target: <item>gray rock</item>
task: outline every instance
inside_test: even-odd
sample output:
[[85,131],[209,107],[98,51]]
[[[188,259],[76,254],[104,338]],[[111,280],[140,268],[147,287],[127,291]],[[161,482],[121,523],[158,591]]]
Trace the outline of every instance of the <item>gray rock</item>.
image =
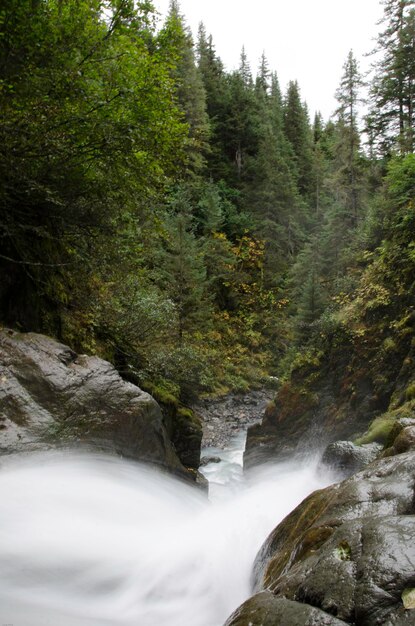
[[382,444],[374,443],[358,446],[349,441],[338,441],[329,445],[325,450],[322,457],[322,463],[334,470],[345,476],[350,475],[362,469],[377,458],[382,449]]
[[203,430],[202,447],[216,447],[225,448],[237,430],[246,429],[249,424],[253,424],[261,420],[263,413],[273,394],[269,389],[251,391],[246,394],[237,394],[231,393],[221,397],[199,400],[192,408],[202,418]]
[[[415,471],[415,452],[411,451],[379,460],[343,482],[313,493],[302,503],[271,533],[256,558],[254,569],[255,590],[266,590],[278,599],[284,598],[293,602],[313,607],[342,622],[362,626],[404,626],[415,623],[415,609],[404,607],[403,598],[415,590],[415,506],[414,493]],[[285,622],[274,621],[289,626],[304,625],[303,618],[289,617],[287,612]],[[254,616],[250,626],[261,626],[262,621]],[[279,609],[275,607],[275,614],[279,620]],[[235,621],[232,626],[245,624]]]
[[22,334],[11,331],[3,330],[0,335],[0,453],[4,454],[52,447],[59,444],[88,446],[134,459],[160,465],[176,473],[187,476],[165,431],[159,406],[151,396],[132,384],[124,381],[111,364],[97,357],[78,355],[69,348],[48,337],[33,333]]
[[206,457],[202,457],[200,462],[200,466],[205,466],[209,464],[215,464],[220,463],[222,459],[220,457],[214,456],[204,456]]
[[224,626],[287,626],[291,624],[295,626],[345,626],[344,622],[332,616],[317,608],[298,602],[276,597],[271,592],[262,592],[252,597],[233,613]]
[[389,436],[386,449],[383,454],[383,456],[391,456],[415,449],[415,420],[411,418],[399,418],[395,423]]

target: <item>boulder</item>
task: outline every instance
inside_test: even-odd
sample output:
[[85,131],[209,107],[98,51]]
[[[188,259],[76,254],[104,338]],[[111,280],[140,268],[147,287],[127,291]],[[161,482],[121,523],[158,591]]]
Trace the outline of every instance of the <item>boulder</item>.
[[262,592],[254,596],[244,603],[226,622],[225,626],[252,626],[256,624],[263,626],[286,626],[290,624],[297,626],[345,626],[344,622],[314,607],[282,598],[278,598],[270,592]]
[[389,436],[383,456],[391,456],[412,450],[415,450],[415,419],[409,418],[400,418],[395,421]]
[[[271,534],[265,542],[255,560],[253,578],[254,591],[265,591],[269,594],[258,602],[258,595],[239,609],[228,622],[228,626],[283,624],[289,626],[344,623],[362,626],[403,626],[415,623],[415,574],[415,507],[414,492],[415,470],[415,451],[411,451],[392,457],[380,459],[341,483],[313,493],[296,508]],[[304,606],[308,612],[311,606],[324,614],[316,618],[306,613],[285,613],[285,622],[281,616],[280,604],[274,602],[283,600]],[[334,621],[322,621],[325,615]],[[265,617],[264,601],[269,614]]]
[[344,477],[348,476],[362,469],[378,457],[382,449],[382,445],[376,443],[366,444],[359,446],[349,441],[338,441],[329,445],[325,450],[322,457],[322,464],[339,473]]
[[200,465],[201,467],[205,466],[209,464],[216,464],[221,462],[223,460],[219,457],[215,456],[205,456],[201,458]]
[[83,445],[129,458],[158,465],[188,478],[188,473],[182,465],[166,432],[159,406],[152,397],[133,384],[123,380],[111,364],[97,357],[77,354],[67,346],[43,335],[32,333],[19,333],[4,329],[0,334],[0,453],[4,454],[41,449],[58,445]]

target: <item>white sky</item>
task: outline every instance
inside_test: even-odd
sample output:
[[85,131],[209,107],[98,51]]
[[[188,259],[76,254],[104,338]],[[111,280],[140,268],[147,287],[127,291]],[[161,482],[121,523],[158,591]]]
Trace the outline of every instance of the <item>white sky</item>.
[[[298,80],[303,98],[307,102],[312,120],[315,110],[320,110],[326,121],[336,108],[334,95],[343,72],[343,65],[351,48],[359,61],[361,70],[367,70],[371,61],[363,56],[374,48],[374,40],[380,27],[376,24],[384,13],[380,0],[258,0],[248,2],[244,0],[180,0],[181,11],[196,38],[199,21],[203,21],[208,34],[212,34],[216,51],[228,70],[238,67],[241,48],[244,44],[254,74],[258,66],[261,53],[265,52],[271,69],[277,71],[281,86],[284,91],[289,80]],[[153,0],[155,7],[163,15],[167,12],[169,0]]]

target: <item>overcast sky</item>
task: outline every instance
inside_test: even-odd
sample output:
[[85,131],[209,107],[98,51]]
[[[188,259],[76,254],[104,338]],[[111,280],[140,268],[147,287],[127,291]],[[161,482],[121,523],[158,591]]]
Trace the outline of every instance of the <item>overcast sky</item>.
[[[336,108],[334,95],[342,74],[342,68],[348,53],[352,48],[363,70],[368,68],[370,61],[362,56],[373,48],[375,38],[379,30],[377,23],[384,13],[380,0],[260,0],[180,0],[181,10],[196,37],[199,21],[204,21],[208,34],[212,34],[216,51],[228,70],[238,67],[241,48],[244,44],[254,73],[259,65],[259,58],[264,50],[271,68],[277,71],[283,91],[289,80],[298,80],[303,98],[307,102],[312,117],[316,110],[320,110],[326,120]],[[169,0],[152,0],[155,6],[163,15],[167,11]]]

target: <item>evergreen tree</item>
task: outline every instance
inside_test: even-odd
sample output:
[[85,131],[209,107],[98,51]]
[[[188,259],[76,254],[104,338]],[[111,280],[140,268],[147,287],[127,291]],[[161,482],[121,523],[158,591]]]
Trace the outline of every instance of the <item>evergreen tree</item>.
[[328,175],[329,169],[329,160],[326,143],[327,139],[322,117],[320,113],[316,113],[313,128],[313,156],[312,179],[314,183],[314,188],[312,196],[312,204],[314,223],[318,223],[322,220],[323,213],[328,204],[328,195],[326,190],[325,181]]
[[298,342],[305,342],[312,336],[317,322],[328,303],[326,287],[323,280],[324,272],[321,253],[321,244],[318,236],[313,238],[301,251],[298,255],[295,263],[290,273],[290,281],[292,288],[291,294],[293,299],[296,304],[296,312],[294,324],[296,336]]
[[[268,288],[279,282],[281,273],[290,265],[303,237],[304,217],[304,208],[296,186],[296,174],[292,166],[292,149],[284,134],[283,111],[277,75],[272,76],[271,90],[269,96],[265,84],[257,80],[256,98],[258,117],[258,152],[252,160],[252,180],[245,192],[254,217],[256,233],[265,241],[264,284]],[[264,56],[261,64],[266,68]]]
[[301,102],[299,87],[296,81],[290,81],[284,103],[284,128],[285,134],[291,144],[293,152],[294,164],[297,171],[298,188],[303,196],[308,198],[312,192],[313,187],[312,174],[312,139],[307,109]]
[[228,177],[230,166],[227,154],[226,138],[227,134],[226,123],[230,97],[229,92],[229,83],[221,61],[216,54],[213,43],[212,36],[207,37],[204,25],[200,24],[199,28],[197,50],[198,66],[206,93],[206,107],[210,124],[209,150],[206,156],[208,167],[209,175],[218,180]]
[[230,74],[228,78],[229,90],[229,97],[222,127],[224,145],[230,168],[228,180],[232,186],[240,186],[242,182],[249,179],[249,157],[255,155],[258,147],[258,112],[256,106],[255,91],[251,72],[244,49],[242,50],[240,66],[238,70]]
[[211,306],[208,290],[207,276],[201,241],[196,238],[194,231],[193,209],[188,190],[184,187],[179,187],[171,197],[168,215],[165,222],[166,232],[161,248],[159,248],[155,276],[159,285],[175,305],[177,320],[177,336],[179,343],[183,342],[185,335],[189,336],[203,324],[207,324],[211,313]]
[[261,57],[259,69],[256,80],[256,90],[262,90],[266,95],[269,92],[270,86],[271,73],[269,69],[269,65],[264,52]]
[[239,66],[238,73],[241,78],[244,85],[249,88],[252,88],[253,84],[253,78],[251,69],[249,61],[246,52],[244,45],[241,51],[240,58],[240,62]]
[[345,209],[348,213],[348,221],[352,227],[356,227],[361,213],[361,183],[360,142],[358,126],[357,107],[360,100],[359,92],[363,84],[355,58],[351,50],[344,66],[344,72],[336,95],[339,105],[337,112],[338,117],[337,130],[337,139],[335,147],[337,165],[336,184],[341,187],[345,196]]
[[162,32],[160,36],[169,41],[169,45],[173,47],[175,55],[174,67],[171,72],[176,85],[178,100],[182,109],[189,127],[189,132],[191,143],[189,147],[190,163],[192,169],[196,172],[200,171],[204,161],[204,157],[208,149],[209,127],[205,89],[200,71],[196,64],[193,39],[191,34],[180,11],[178,0],[171,0],[170,10]]
[[198,210],[201,215],[200,220],[203,228],[201,242],[207,281],[210,293],[216,305],[221,309],[233,306],[230,286],[233,280],[233,272],[236,260],[232,250],[232,244],[222,230],[224,219],[221,194],[218,186],[211,182],[204,185],[198,205]]
[[382,56],[375,66],[375,76],[371,87],[372,107],[370,122],[378,137],[377,144],[383,152],[388,152],[396,147],[402,155],[413,151],[414,146],[413,130],[414,124],[415,66],[415,2],[411,0],[384,0],[384,16],[383,21],[386,27],[378,36],[378,45],[375,52]]

